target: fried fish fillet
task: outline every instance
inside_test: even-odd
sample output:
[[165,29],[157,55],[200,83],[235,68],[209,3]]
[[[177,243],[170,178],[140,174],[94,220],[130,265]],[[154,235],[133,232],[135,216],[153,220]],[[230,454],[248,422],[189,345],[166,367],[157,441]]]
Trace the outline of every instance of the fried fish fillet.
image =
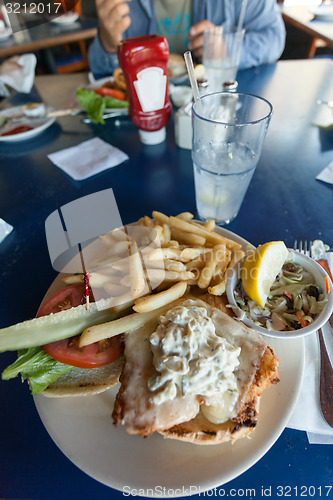
[[[239,392],[239,396],[229,420],[221,424],[213,424],[199,411],[202,404],[209,405],[211,401],[207,397],[190,394],[184,395],[178,393],[174,399],[165,401],[160,404],[156,404],[148,387],[148,380],[157,373],[153,365],[153,357],[149,340],[152,333],[156,330],[157,321],[151,322],[136,332],[125,335],[125,358],[122,374],[120,379],[121,387],[116,398],[113,415],[115,425],[123,425],[130,434],[148,435],[155,431],[162,433],[166,437],[202,444],[214,444],[229,440],[234,440],[248,434],[254,429],[259,409],[259,401],[263,390],[278,381],[278,360],[259,334],[226,314],[224,302],[214,298],[214,306],[195,298],[197,304],[206,308],[216,327],[216,331],[235,347],[241,347],[240,364],[235,371]],[[216,305],[221,306],[217,310]]]

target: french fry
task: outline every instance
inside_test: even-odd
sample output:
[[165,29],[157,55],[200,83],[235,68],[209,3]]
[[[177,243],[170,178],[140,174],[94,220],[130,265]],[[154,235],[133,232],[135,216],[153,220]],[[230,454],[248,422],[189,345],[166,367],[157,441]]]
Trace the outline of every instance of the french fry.
[[232,252],[228,250],[226,250],[225,256],[223,260],[219,261],[216,266],[215,270],[213,274],[213,280],[217,278],[222,278],[224,275],[225,271],[229,265],[232,254]]
[[222,260],[226,252],[226,245],[216,245],[211,252],[207,261],[204,267],[202,268],[198,282],[199,288],[203,289],[208,287],[213,276],[217,263]]
[[169,222],[169,217],[166,215],[162,213],[157,211],[153,211],[152,214],[153,218],[158,222],[161,224],[168,224]]
[[100,234],[99,239],[104,245],[109,246],[114,244],[115,242],[114,238],[113,238],[111,233],[107,233],[102,235],[101,236]]
[[129,245],[128,241],[119,241],[111,246],[105,247],[96,257],[93,261],[90,266],[93,267],[97,267],[102,266],[109,263],[116,258],[123,258],[129,254]]
[[208,292],[213,295],[218,296],[220,296],[224,294],[226,290],[226,280],[223,279],[221,282],[213,286],[209,287],[208,288]]
[[192,220],[194,216],[193,215],[192,213],[188,212],[183,212],[179,214],[176,217],[186,221],[188,221]]
[[112,298],[111,308],[115,307],[128,305],[130,305],[134,304],[134,301],[131,290],[124,293],[124,294],[113,297]]
[[109,281],[105,283],[103,287],[107,294],[111,297],[117,297],[121,295],[127,294],[129,290],[129,288]]
[[165,247],[174,248],[179,248],[179,246],[180,246],[178,241],[176,240],[172,240],[172,238],[166,246],[165,244]]
[[165,270],[176,271],[187,271],[185,264],[183,262],[171,259],[168,259],[164,261],[164,268]]
[[237,262],[245,256],[245,252],[242,250],[236,250],[232,255],[227,268],[226,269],[223,277],[221,281],[215,285],[211,287],[208,287],[208,292],[212,294],[213,295],[222,295],[225,293],[228,279],[233,267],[237,264]]
[[206,260],[205,254],[202,255],[195,259],[186,263],[186,270],[189,271],[196,272],[196,271],[201,269],[204,267]]
[[184,295],[187,289],[187,282],[180,282],[163,291],[152,295],[150,295],[136,301],[133,307],[134,310],[139,313],[146,313],[150,311],[154,310],[171,303],[178,299]]
[[63,277],[62,280],[66,285],[71,285],[83,283],[84,277],[84,275],[82,274],[74,274],[76,275],[71,275]]
[[[89,273],[89,283],[91,287],[102,288],[104,287],[105,283],[112,281],[112,275],[96,272],[91,272],[93,273]],[[66,285],[70,285],[83,283],[84,279],[84,275],[82,274],[76,274],[78,275],[73,275],[64,277],[62,280]]]
[[132,298],[134,299],[140,296],[144,293],[149,291],[148,284],[146,280],[141,258],[136,242],[135,241],[131,243],[130,250],[129,265],[129,269],[131,284],[131,290]]
[[130,274],[127,274],[120,279],[117,284],[119,284],[126,287],[131,287],[131,278]]
[[229,274],[231,270],[245,255],[245,253],[243,250],[239,249],[239,250],[234,251],[231,257],[228,267],[227,272],[229,269]]
[[111,265],[113,270],[122,272],[127,273],[129,272],[129,269],[130,257],[127,257],[116,261]]
[[101,288],[104,287],[105,283],[110,282],[112,278],[109,274],[106,274],[98,272],[94,272],[89,274],[89,283],[91,287]]
[[[206,242],[205,238],[197,234],[188,232],[181,230],[178,229],[174,227],[171,227],[171,232],[172,238],[177,240],[182,243],[195,246],[204,246]],[[185,222],[180,219],[178,221]]]
[[134,313],[115,320],[88,328],[81,334],[79,346],[82,347],[98,341],[113,337],[122,333],[134,331],[144,325],[149,321],[159,317],[165,311],[169,308],[169,303],[168,305],[146,313]]
[[204,226],[194,222],[188,222],[180,219],[176,217],[170,216],[170,224],[172,229],[174,228],[179,230],[198,235],[204,238],[209,243],[214,245],[219,244],[225,244],[229,249],[234,250],[241,248],[241,245],[229,239],[222,236],[215,232],[211,232],[204,228]]
[[164,239],[163,232],[163,226],[159,224],[155,224],[153,230],[155,231],[155,235],[154,242],[159,246]]
[[119,228],[112,231],[111,234],[114,239],[118,241],[127,241],[128,239],[127,234],[125,228]]
[[[164,268],[163,261],[154,261],[154,263],[160,262],[162,266],[152,268],[150,267],[145,267],[145,272],[150,286],[152,290],[159,284],[165,280],[173,281],[178,281],[185,280],[193,278],[193,273],[189,273],[188,271],[183,271],[165,270]],[[121,278],[119,284],[123,286],[132,286],[132,278],[129,273]],[[147,294],[148,290],[144,289]],[[142,291],[141,295],[145,294]]]
[[154,221],[148,216],[144,216],[144,225],[148,227],[152,227],[153,229],[154,225]]
[[204,225],[205,229],[207,229],[209,232],[214,231],[215,227],[216,227],[215,220],[211,219],[212,220],[208,220]]
[[161,281],[161,282],[165,280],[170,281],[181,281],[192,280],[195,276],[193,272],[187,271],[174,271],[158,269],[147,269],[147,274],[150,281],[151,282],[157,281],[155,282]]
[[169,225],[167,224],[163,224],[163,231],[164,239],[163,244],[166,245],[171,241],[171,230]]
[[163,269],[173,271],[185,271],[187,270],[185,265],[183,262],[171,259],[168,259],[164,260],[152,260],[147,263],[147,268],[149,269],[153,268],[154,269]]
[[193,260],[197,258],[204,253],[208,252],[211,250],[210,249],[203,247],[186,247],[181,251],[180,255],[180,259],[183,261],[189,261]]
[[181,251],[179,248],[167,247],[163,248],[159,248],[152,250],[149,254],[145,255],[145,262],[149,262],[153,260],[175,259],[179,259],[179,258]]

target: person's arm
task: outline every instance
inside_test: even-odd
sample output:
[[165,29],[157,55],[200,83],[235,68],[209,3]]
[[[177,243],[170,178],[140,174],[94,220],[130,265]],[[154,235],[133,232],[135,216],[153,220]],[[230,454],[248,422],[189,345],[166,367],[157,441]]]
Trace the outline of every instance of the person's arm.
[[113,74],[115,68],[119,66],[118,60],[117,53],[113,53],[111,54],[106,52],[100,42],[99,35],[98,34],[90,45],[88,49],[88,57],[89,67],[91,71],[96,79],[111,75]]
[[129,15],[130,10],[127,2],[131,0],[96,0],[96,8],[99,21],[99,32],[89,47],[88,54],[89,66],[94,75],[99,77],[112,74],[114,69],[118,66],[117,47],[122,37],[123,32],[131,25],[131,19]]
[[[243,48],[240,63],[240,68],[246,68],[262,64],[275,62],[282,54],[285,44],[285,27],[280,13],[276,5],[276,0],[253,0],[248,3],[244,21],[245,35]],[[194,56],[201,59],[203,50],[203,31],[213,25],[218,25],[223,24],[236,26],[239,18],[242,2],[234,0],[225,0],[225,13],[226,17],[221,19],[221,9],[216,9],[220,4],[212,4],[212,0],[208,0],[209,7],[208,12],[209,19],[202,20],[191,27],[189,34],[189,48],[193,53]]]
[[284,50],[286,33],[284,23],[281,15],[277,7],[275,0],[258,0],[250,6],[252,7],[247,9],[244,22],[245,34],[243,48],[239,68],[246,68],[263,64],[272,63],[276,62],[279,58]]

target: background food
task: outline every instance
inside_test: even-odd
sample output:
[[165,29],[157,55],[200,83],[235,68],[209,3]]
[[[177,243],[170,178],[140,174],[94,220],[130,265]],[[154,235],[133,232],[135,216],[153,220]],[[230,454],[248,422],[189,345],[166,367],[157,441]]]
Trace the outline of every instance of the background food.
[[186,73],[186,69],[185,62],[183,56],[179,54],[172,53],[169,55],[168,66],[168,77],[171,78],[176,78],[182,76]]

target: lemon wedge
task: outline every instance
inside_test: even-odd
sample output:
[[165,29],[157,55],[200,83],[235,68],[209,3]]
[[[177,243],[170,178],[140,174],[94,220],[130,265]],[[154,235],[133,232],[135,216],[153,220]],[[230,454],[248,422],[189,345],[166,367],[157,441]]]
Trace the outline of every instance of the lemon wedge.
[[285,261],[289,252],[283,241],[274,241],[268,242],[258,247],[249,254],[244,261],[241,273],[242,283],[245,293],[260,306],[264,307],[271,288]]

